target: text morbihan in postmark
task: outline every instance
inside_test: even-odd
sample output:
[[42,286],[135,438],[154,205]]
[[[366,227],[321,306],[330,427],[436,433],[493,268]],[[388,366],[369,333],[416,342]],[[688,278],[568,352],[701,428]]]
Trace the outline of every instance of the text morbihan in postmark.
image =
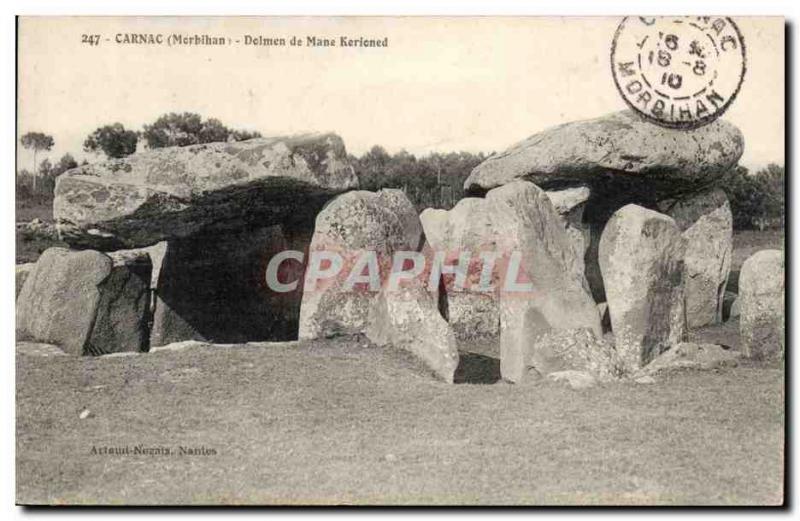
[[746,58],[744,40],[736,24],[729,17],[625,17],[619,25],[614,36],[611,51],[611,65],[616,86],[626,103],[633,109],[652,122],[671,128],[695,128],[711,122],[721,115],[734,100],[742,84],[746,68]]

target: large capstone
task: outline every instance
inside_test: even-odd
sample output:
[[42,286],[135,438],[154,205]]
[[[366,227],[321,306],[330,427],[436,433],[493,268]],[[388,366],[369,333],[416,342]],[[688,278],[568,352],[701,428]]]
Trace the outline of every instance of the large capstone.
[[147,349],[151,266],[150,259],[146,254],[108,255],[95,251],[73,251],[63,248],[50,248],[43,253],[27,278],[17,301],[17,333],[19,337],[59,345],[66,353],[78,355],[96,355],[119,352],[141,351]]
[[631,111],[624,111],[594,119],[566,123],[537,133],[502,152],[493,155],[473,169],[464,186],[467,191],[486,191],[518,179],[527,179],[548,190],[558,186],[584,184],[598,190],[611,184],[615,190],[625,185],[630,189],[664,198],[669,194],[690,193],[716,180],[728,169],[734,166],[743,152],[743,136],[735,126],[720,120],[693,130],[671,129],[652,124]]
[[306,282],[300,312],[299,339],[311,339],[365,333],[370,310],[375,305],[381,283],[387,280],[395,252],[420,252],[424,238],[419,218],[413,205],[401,190],[387,189],[376,192],[354,191],[338,196],[327,205],[317,217],[307,262]]
[[107,251],[148,246],[163,240],[188,238],[199,233],[238,231],[248,228],[290,224],[310,228],[318,211],[333,195],[357,187],[357,178],[348,160],[343,141],[333,133],[285,138],[262,138],[236,143],[215,143],[150,150],[102,163],[84,165],[65,173],[58,178],[55,189],[54,214],[62,239],[71,245]]
[[685,290],[687,325],[692,328],[722,322],[723,300],[730,269],[733,246],[732,239],[733,234],[731,209],[726,195],[721,189],[708,191],[680,200],[669,206],[665,213],[673,218],[680,229],[686,241],[685,270]]
[[740,330],[745,356],[756,359],[782,359],[785,346],[785,317],[784,256],[781,250],[762,250],[749,257],[742,266],[739,279],[740,325]]
[[683,341],[686,330],[684,298],[684,270],[685,240],[674,220],[666,215],[634,205],[627,205],[616,212],[607,224],[599,243],[599,263],[605,285],[616,349],[629,371],[633,371],[646,364],[671,346]]

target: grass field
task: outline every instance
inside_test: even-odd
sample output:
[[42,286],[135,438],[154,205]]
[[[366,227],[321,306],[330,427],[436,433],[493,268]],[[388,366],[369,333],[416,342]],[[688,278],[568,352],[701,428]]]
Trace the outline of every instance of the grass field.
[[37,219],[48,222],[52,222],[53,220],[52,201],[28,201],[16,199],[16,205],[15,218],[16,222],[28,222]]
[[[434,380],[404,354],[354,341],[264,344],[232,347],[208,346],[122,357],[86,358],[17,355],[17,497],[20,503],[183,504],[309,503],[346,504],[777,504],[782,501],[784,408],[783,372],[779,367],[741,366],[712,372],[685,371],[658,378],[656,384],[612,383],[579,392],[545,379],[517,386],[504,383],[447,385]],[[141,446],[150,447],[204,447],[217,455],[92,455],[92,447]],[[484,352],[468,357],[471,367],[460,380],[483,381],[494,372],[494,346],[485,346]]]

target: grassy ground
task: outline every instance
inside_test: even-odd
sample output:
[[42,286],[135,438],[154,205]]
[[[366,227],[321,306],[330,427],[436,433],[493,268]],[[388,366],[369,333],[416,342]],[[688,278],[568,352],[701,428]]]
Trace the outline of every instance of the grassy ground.
[[[776,504],[782,501],[783,419],[783,371],[778,367],[743,366],[712,372],[682,372],[658,378],[656,384],[615,383],[581,391],[543,380],[516,386],[504,383],[447,385],[434,380],[403,354],[357,342],[338,341],[221,347],[211,346],[122,357],[86,358],[17,355],[17,500],[23,503],[211,503],[582,504]],[[141,445],[179,450],[179,446],[213,449],[217,455],[92,455],[92,447]],[[486,345],[471,357],[459,380],[492,381],[496,347]]]
[[53,222],[52,201],[40,200],[23,200],[16,198],[16,214],[15,218],[16,222],[29,222],[35,219],[47,222]]

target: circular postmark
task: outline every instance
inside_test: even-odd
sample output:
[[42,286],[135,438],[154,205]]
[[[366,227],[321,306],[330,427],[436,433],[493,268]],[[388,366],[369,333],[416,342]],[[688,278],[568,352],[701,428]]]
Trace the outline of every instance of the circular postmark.
[[625,17],[619,25],[614,36],[611,49],[611,66],[616,87],[627,104],[634,110],[652,122],[670,128],[691,129],[710,123],[724,113],[734,100],[742,84],[746,68],[745,44],[737,25],[729,17]]

